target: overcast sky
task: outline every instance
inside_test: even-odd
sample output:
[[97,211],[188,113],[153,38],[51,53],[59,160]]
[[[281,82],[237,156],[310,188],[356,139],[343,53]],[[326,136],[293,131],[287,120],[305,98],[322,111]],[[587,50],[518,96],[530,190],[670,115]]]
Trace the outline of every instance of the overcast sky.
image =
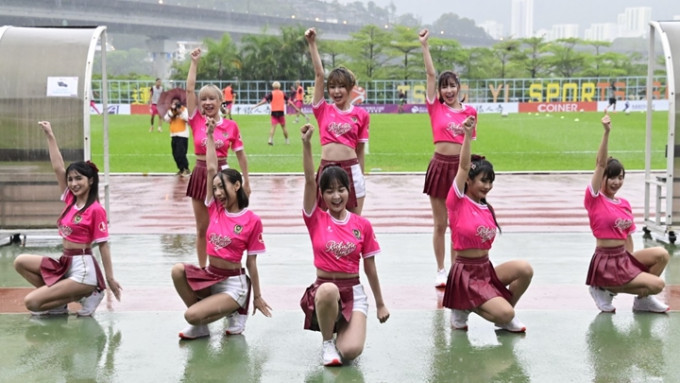
[[[548,29],[554,24],[580,24],[579,32],[582,36],[585,29],[593,23],[615,23],[618,14],[623,12],[624,8],[645,6],[652,8],[652,19],[657,20],[670,20],[675,15],[680,15],[680,1],[676,0],[573,0],[569,1],[551,0],[534,0],[534,29]],[[393,2],[397,9],[397,14],[410,13],[420,16],[423,23],[431,23],[444,13],[452,13],[475,20],[477,24],[489,20],[493,20],[503,24],[505,31],[510,32],[510,18],[511,0],[447,0],[428,1],[406,0],[373,0],[375,4],[385,7]]]

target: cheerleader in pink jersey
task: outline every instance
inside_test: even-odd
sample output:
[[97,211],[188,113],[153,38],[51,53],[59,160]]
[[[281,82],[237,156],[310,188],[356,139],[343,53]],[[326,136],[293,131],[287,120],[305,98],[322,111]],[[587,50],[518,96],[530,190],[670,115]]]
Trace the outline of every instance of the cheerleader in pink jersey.
[[516,317],[514,307],[528,287],[533,276],[533,270],[527,261],[519,260],[508,261],[494,268],[489,260],[488,255],[496,234],[499,229],[493,209],[486,201],[486,196],[493,186],[495,175],[492,164],[482,157],[474,156],[471,160],[470,147],[475,125],[472,116],[464,122],[464,138],[460,155],[459,168],[446,201],[451,229],[451,239],[454,252],[454,261],[448,276],[443,302],[444,306],[452,309],[451,326],[455,329],[466,330],[469,313],[473,312],[494,323],[501,329],[513,332],[525,332],[526,328]]
[[591,229],[596,239],[596,248],[589,267],[586,283],[597,306],[603,312],[615,312],[615,308],[612,304],[613,297],[618,293],[636,294],[632,310],[663,313],[668,311],[669,307],[652,296],[661,292],[666,284],[660,276],[670,259],[669,253],[662,247],[653,247],[635,251],[631,234],[635,231],[634,217],[629,202],[622,198],[616,196],[624,181],[625,171],[621,163],[617,160],[608,156],[608,140],[611,128],[610,117],[606,110],[602,122],[604,132],[597,156],[596,166],[592,179],[585,192],[584,205],[588,213]]
[[[35,315],[68,314],[67,303],[80,300],[82,308],[76,313],[80,316],[91,316],[103,298],[107,282],[116,299],[120,300],[121,287],[114,277],[108,241],[108,228],[106,212],[98,202],[98,170],[93,163],[80,161],[72,163],[65,170],[63,159],[50,123],[42,120],[40,124],[47,138],[50,158],[66,206],[57,222],[60,236],[62,237],[63,255],[57,260],[39,255],[21,254],[15,259],[14,266],[18,273],[37,288],[25,296],[25,306]],[[93,243],[98,244],[105,272],[103,276],[91,248]]]
[[426,72],[427,87],[426,96],[427,107],[430,119],[435,150],[427,170],[423,192],[429,196],[432,210],[434,224],[433,237],[433,246],[438,270],[435,280],[435,287],[444,287],[447,279],[447,273],[445,265],[445,236],[447,225],[447,216],[446,199],[458,169],[459,157],[464,136],[463,122],[472,116],[474,123],[472,134],[472,140],[476,139],[476,131],[477,111],[471,106],[463,104],[459,100],[460,82],[456,74],[451,71],[443,71],[436,81],[436,71],[433,64],[428,45],[429,31],[425,29],[420,32],[419,37],[421,43]]
[[[226,316],[228,320],[226,335],[239,334],[244,331],[250,297],[251,285],[254,294],[253,305],[253,315],[258,309],[267,317],[271,316],[269,304],[262,298],[260,287],[256,256],[265,252],[265,246],[262,235],[263,229],[259,216],[247,209],[249,201],[244,189],[241,174],[236,170],[227,168],[219,171],[213,133],[216,128],[215,119],[207,117],[207,159],[206,204],[209,214],[209,225],[207,230],[209,263],[206,268],[180,263],[174,266],[171,273],[176,290],[188,308],[184,317],[190,325],[178,334],[183,339],[193,339],[210,336],[208,324]],[[247,252],[246,267],[249,275],[242,266],[243,252]]]
[[[332,165],[340,166],[347,172],[350,182],[349,199],[347,203],[347,209],[353,213],[360,215],[362,211],[366,192],[364,174],[364,160],[365,146],[369,138],[369,130],[370,116],[365,110],[354,105],[350,101],[350,93],[357,81],[351,71],[342,67],[332,70],[328,76],[327,85],[329,95],[333,102],[329,105],[324,96],[324,70],[316,43],[316,32],[314,28],[310,28],[305,33],[315,71],[315,81],[314,92],[312,101],[313,111],[318,123],[322,148],[321,159],[317,174],[317,182],[320,173],[326,167]],[[319,206],[323,209],[327,208],[323,199],[318,196]]]
[[[364,270],[375,299],[378,320],[383,324],[389,317],[389,312],[383,301],[374,257],[380,250],[369,220],[347,211],[346,206],[349,195],[349,180],[346,172],[337,166],[330,166],[322,170],[317,188],[310,140],[314,129],[309,123],[302,127],[303,161],[305,180],[303,207],[303,217],[311,238],[317,277],[316,281],[307,288],[300,302],[305,318],[304,328],[321,332],[323,343],[323,364],[327,366],[342,365],[342,359],[351,360],[361,355],[365,344],[368,307],[367,297],[359,280],[359,263],[363,259]],[[318,188],[328,208],[328,211],[321,210],[317,204]]]
[[209,223],[208,218],[208,211],[204,203],[206,197],[205,193],[206,175],[206,119],[211,118],[216,121],[214,140],[217,153],[218,163],[221,168],[227,167],[227,156],[229,147],[235,152],[244,181],[242,186],[247,195],[250,196],[250,188],[247,158],[238,126],[234,121],[221,118],[220,111],[222,100],[222,91],[214,85],[205,85],[200,89],[197,100],[195,92],[196,73],[201,54],[201,48],[196,48],[191,54],[191,62],[187,79],[187,107],[194,143],[196,163],[190,178],[186,195],[192,198],[192,205],[196,222],[196,231],[197,235],[196,244],[199,266],[205,267],[207,262],[206,245],[206,231]]

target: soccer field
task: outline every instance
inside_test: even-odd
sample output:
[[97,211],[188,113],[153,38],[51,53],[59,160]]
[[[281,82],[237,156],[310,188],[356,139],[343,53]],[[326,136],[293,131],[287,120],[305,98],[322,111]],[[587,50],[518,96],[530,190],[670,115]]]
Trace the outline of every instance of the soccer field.
[[[534,172],[539,171],[590,170],[594,168],[596,154],[603,130],[599,120],[603,114],[596,112],[555,114],[511,114],[506,117],[496,114],[479,114],[477,140],[472,145],[473,152],[485,155],[498,171]],[[384,172],[424,172],[433,153],[432,137],[428,115],[424,114],[371,114],[370,140],[366,157],[366,169],[367,173]],[[163,133],[148,133],[149,115],[110,115],[109,128],[111,173],[175,173],[177,169],[172,158],[167,123]],[[266,145],[270,124],[268,115],[236,115],[235,119],[241,131],[251,173],[274,172],[302,172],[301,149],[299,128],[302,124],[295,124],[292,116],[287,118],[290,144],[284,144],[282,130],[277,126],[274,146]],[[619,158],[628,170],[644,170],[645,142],[645,113],[612,114],[612,132],[609,145],[609,155]],[[667,112],[654,112],[652,169],[665,169],[665,150],[667,131]],[[99,164],[103,163],[102,116],[92,116],[92,160]],[[239,167],[235,157],[229,153],[230,166]],[[321,152],[317,133],[313,152]],[[191,143],[188,155],[192,167],[194,160]]]

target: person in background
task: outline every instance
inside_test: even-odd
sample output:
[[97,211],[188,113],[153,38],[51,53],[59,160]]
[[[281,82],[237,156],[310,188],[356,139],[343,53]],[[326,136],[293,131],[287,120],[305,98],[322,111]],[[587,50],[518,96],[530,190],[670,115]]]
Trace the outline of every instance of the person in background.
[[269,133],[268,144],[273,146],[274,142],[273,139],[275,131],[277,125],[281,125],[283,132],[286,144],[289,144],[288,132],[286,128],[285,109],[287,104],[292,106],[298,113],[302,112],[298,109],[286,93],[281,90],[281,86],[279,82],[275,80],[272,84],[273,91],[269,93],[259,102],[253,106],[253,110],[266,103],[270,103],[271,115],[271,128]]
[[242,186],[246,194],[250,196],[250,191],[248,164],[246,155],[238,126],[234,121],[221,118],[220,113],[220,108],[222,100],[222,91],[216,86],[211,84],[203,86],[198,93],[198,100],[195,91],[197,69],[201,54],[201,49],[197,48],[191,52],[191,61],[187,77],[186,99],[190,125],[192,133],[196,158],[196,163],[190,177],[186,195],[192,198],[192,206],[196,222],[196,248],[200,267],[205,267],[207,262],[206,243],[206,233],[209,223],[208,209],[205,205],[207,168],[206,167],[206,147],[207,137],[206,122],[208,118],[215,120],[214,138],[218,161],[220,168],[228,168],[227,157],[229,147],[233,150],[237,158],[243,180]]
[[301,116],[305,118],[307,122],[309,122],[309,118],[302,110],[304,103],[304,99],[305,93],[304,89],[301,85],[299,79],[291,88],[294,92],[294,97],[291,98],[294,100],[295,107],[299,110],[296,114],[295,123],[299,123],[299,117]]
[[178,169],[177,175],[184,176],[190,176],[191,172],[189,166],[187,157],[189,133],[188,118],[188,113],[186,107],[182,105],[180,98],[172,98],[171,105],[164,118],[166,122],[169,122],[169,127],[171,139],[171,147],[174,160]]
[[[303,164],[305,179],[303,198],[303,217],[311,239],[317,280],[307,288],[299,304],[305,314],[305,329],[321,332],[323,344],[322,358],[325,366],[342,365],[343,359],[352,360],[362,353],[366,337],[366,324],[368,312],[368,298],[359,280],[359,264],[361,260],[375,300],[378,321],[383,324],[389,317],[389,312],[383,300],[374,256],[381,252],[371,224],[366,218],[347,211],[346,206],[349,196],[349,177],[341,167],[332,165],[323,169],[317,186],[311,145],[312,125],[306,124],[301,128],[303,148]],[[328,207],[327,212],[318,208],[317,197],[319,191]]]
[[608,142],[611,129],[611,120],[606,109],[601,121],[604,131],[596,159],[596,167],[591,180],[585,192],[584,205],[587,210],[591,229],[596,239],[596,248],[591,260],[586,281],[591,295],[599,309],[603,312],[614,313],[616,308],[612,304],[615,294],[624,293],[636,295],[633,305],[633,311],[664,313],[669,310],[669,306],[661,302],[654,296],[662,291],[665,285],[664,281],[660,276],[671,258],[668,251],[660,246],[642,249],[635,251],[632,234],[635,230],[634,216],[629,202],[623,198],[615,196],[623,185],[626,170],[617,159],[608,156]]
[[232,118],[232,107],[234,102],[235,96],[232,87],[231,83],[227,83],[223,91],[223,101],[221,105],[221,111],[223,116],[231,120]]
[[470,312],[474,312],[503,330],[518,333],[526,332],[526,326],[518,320],[514,307],[530,285],[533,275],[533,270],[530,264],[523,260],[511,260],[494,267],[489,260],[489,253],[496,235],[500,230],[493,208],[487,201],[487,195],[492,190],[495,174],[492,164],[482,156],[471,155],[471,142],[475,127],[474,116],[469,116],[463,121],[464,137],[460,153],[459,167],[447,197],[446,202],[451,230],[451,241],[453,248],[453,262],[444,291],[443,306],[452,309],[451,318],[451,327],[455,330],[467,330],[467,323]]
[[[77,312],[77,316],[91,316],[103,299],[107,283],[116,299],[120,301],[121,287],[114,277],[109,242],[108,224],[106,212],[99,202],[99,194],[98,185],[99,179],[97,166],[89,161],[77,161],[65,168],[63,159],[50,123],[46,121],[39,121],[40,125],[47,138],[50,160],[57,179],[59,188],[63,193],[61,198],[66,205],[57,222],[59,234],[62,238],[63,254],[56,260],[50,257],[28,254],[21,254],[14,260],[14,266],[18,273],[36,288],[27,294],[24,300],[26,307],[35,315],[57,315],[69,313],[67,303],[79,301],[82,307]],[[92,251],[92,244],[98,244],[105,273],[103,275]]]
[[[365,148],[369,139],[370,115],[363,109],[351,103],[351,93],[356,85],[356,78],[351,71],[343,67],[333,69],[329,74],[325,84],[325,73],[317,45],[317,36],[315,28],[310,28],[305,33],[305,37],[308,43],[315,74],[314,94],[312,100],[313,111],[319,125],[319,133],[321,144],[321,160],[317,174],[318,178],[324,168],[330,165],[336,165],[342,167],[347,173],[350,181],[349,196],[347,203],[348,210],[355,214],[361,215],[366,194],[365,175]],[[324,85],[326,85],[332,103],[326,102]],[[323,209],[327,208],[323,199],[319,196],[319,206]]]
[[154,122],[155,116],[158,116],[158,124],[157,128],[158,132],[162,132],[162,118],[158,110],[157,106],[160,96],[163,91],[163,89],[160,78],[156,78],[155,84],[150,88],[150,96],[149,101],[150,107],[151,123],[150,127],[149,132],[152,132],[154,127]]
[[426,74],[426,97],[427,109],[429,113],[434,145],[434,154],[428,166],[425,178],[423,192],[429,196],[434,223],[433,234],[433,247],[437,265],[437,273],[435,279],[435,286],[440,288],[445,286],[447,278],[447,272],[445,264],[447,216],[446,199],[459,167],[460,153],[464,137],[463,122],[471,118],[474,124],[471,139],[476,139],[477,112],[472,106],[465,104],[459,99],[460,91],[460,81],[457,75],[451,71],[443,71],[437,79],[435,70],[429,49],[429,31],[425,28],[419,34]]
[[[262,223],[258,215],[247,209],[250,201],[243,188],[243,178],[238,171],[228,168],[219,170],[214,137],[217,121],[211,117],[206,117],[206,160],[207,168],[205,204],[209,212],[210,222],[207,231],[208,238],[207,251],[209,255],[209,263],[207,267],[200,267],[189,264],[179,263],[173,266],[171,274],[176,290],[188,308],[183,316],[190,325],[179,333],[180,338],[190,340],[210,335],[208,324],[226,316],[228,320],[226,335],[240,334],[245,330],[251,287],[254,294],[253,305],[253,315],[258,309],[267,317],[271,316],[269,304],[262,298],[256,256],[265,252]],[[243,252],[247,252],[246,265],[249,277],[242,266]]]

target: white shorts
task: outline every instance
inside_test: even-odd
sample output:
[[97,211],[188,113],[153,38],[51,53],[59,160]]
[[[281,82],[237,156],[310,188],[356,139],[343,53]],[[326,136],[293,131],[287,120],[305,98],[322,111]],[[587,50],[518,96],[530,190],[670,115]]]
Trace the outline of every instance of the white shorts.
[[98,284],[94,256],[90,255],[78,255],[74,256],[71,256],[71,264],[69,269],[65,274],[64,278],[70,279],[82,284],[97,286]]
[[233,298],[238,303],[240,307],[244,307],[247,304],[246,300],[249,288],[247,277],[244,273],[240,275],[232,276],[210,287],[211,295],[222,293],[226,294]]
[[362,285],[361,284],[353,286],[353,311],[357,311],[361,312],[368,317],[368,301],[367,296]]
[[351,166],[352,176],[355,192],[356,198],[363,198],[366,196],[366,192],[365,179],[363,173],[361,172],[361,168],[359,164],[355,164]]

